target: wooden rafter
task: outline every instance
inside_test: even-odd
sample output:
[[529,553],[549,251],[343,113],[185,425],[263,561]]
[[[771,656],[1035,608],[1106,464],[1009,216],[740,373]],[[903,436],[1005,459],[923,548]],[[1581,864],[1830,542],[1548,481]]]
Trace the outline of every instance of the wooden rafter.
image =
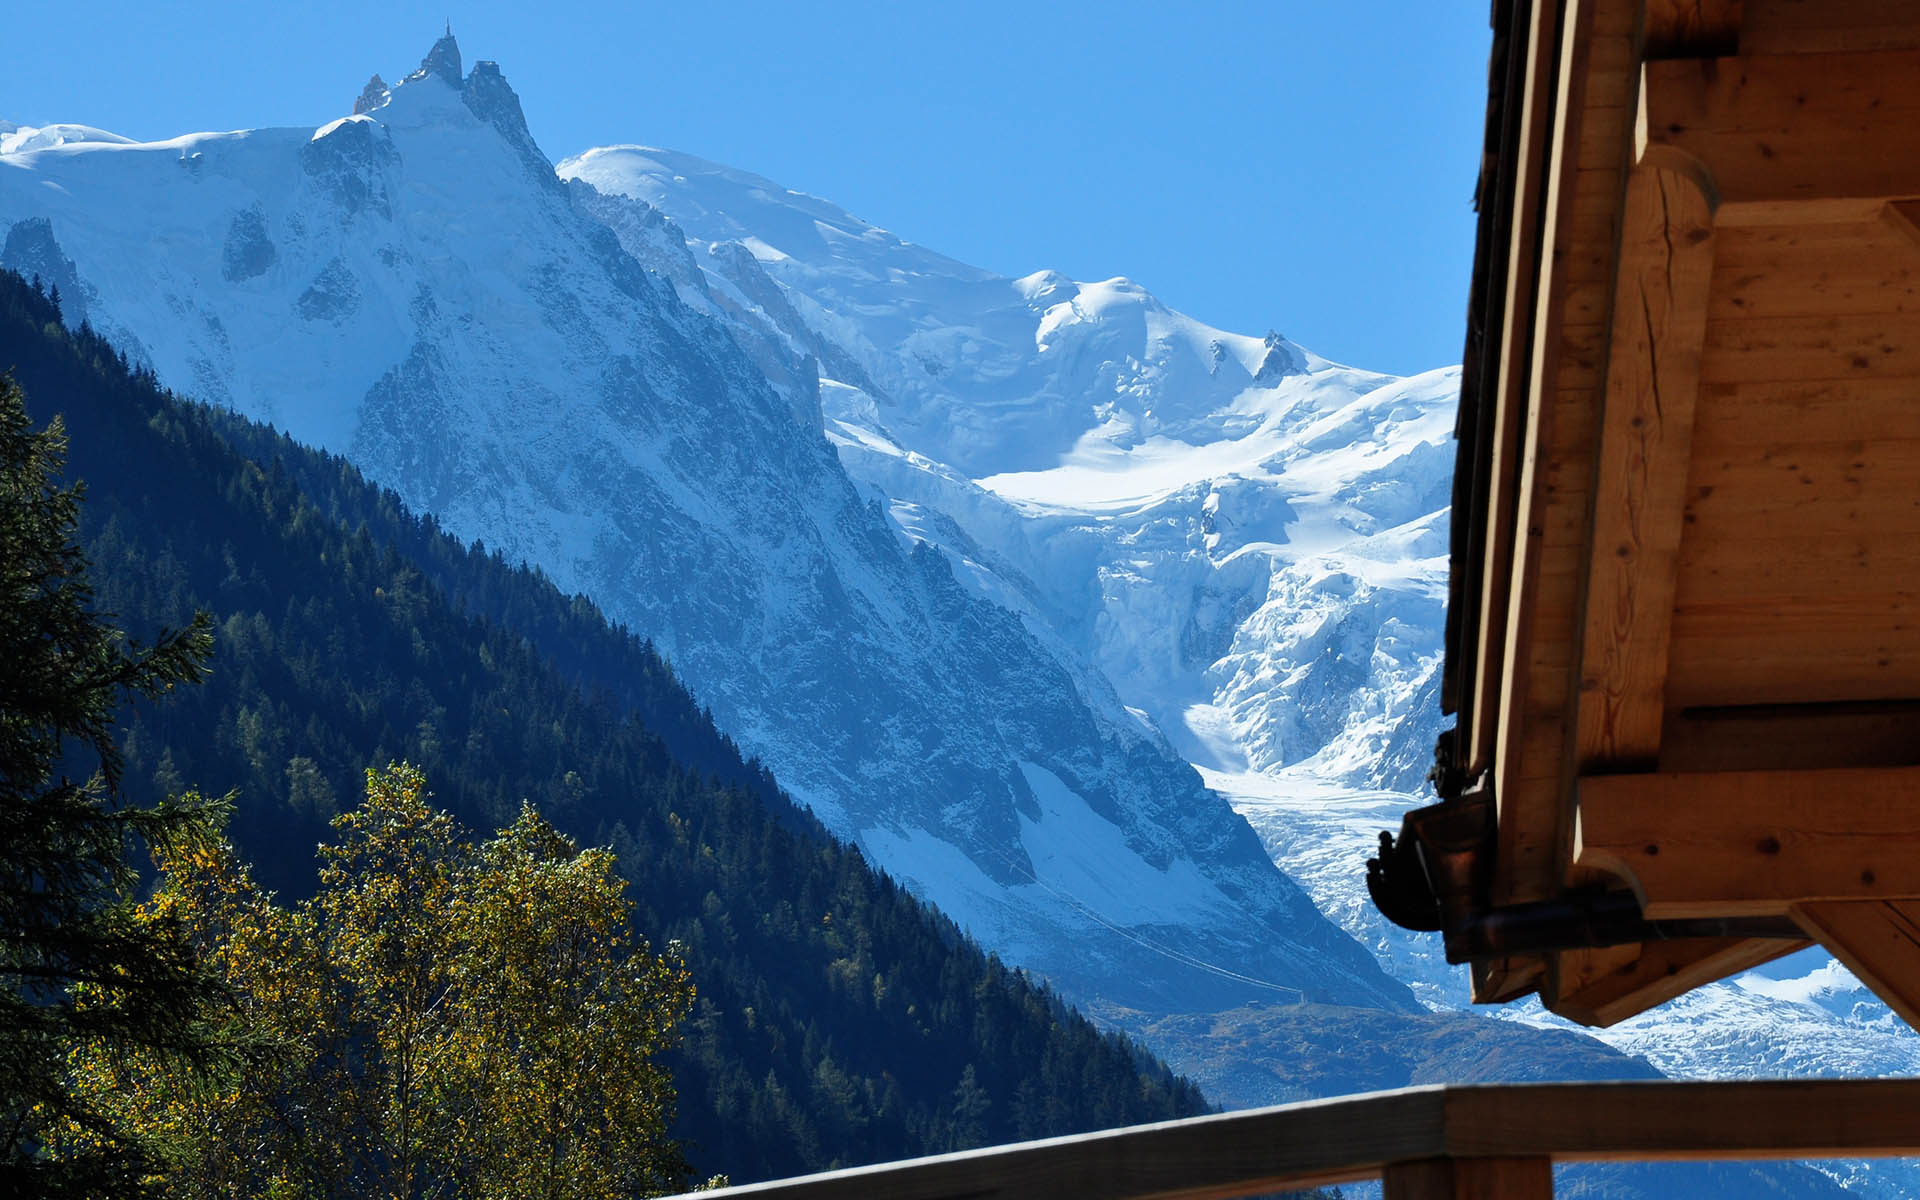
[[1882,900],[1920,896],[1920,767],[1632,774],[1583,778],[1580,783],[1575,863],[1614,874],[1632,885],[1648,918],[1787,915],[1795,904],[1817,901]]

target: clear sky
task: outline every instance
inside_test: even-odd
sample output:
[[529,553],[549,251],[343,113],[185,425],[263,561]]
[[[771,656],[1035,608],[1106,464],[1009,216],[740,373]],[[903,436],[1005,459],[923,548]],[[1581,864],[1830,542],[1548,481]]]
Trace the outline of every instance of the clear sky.
[[1401,374],[1457,361],[1461,353],[1489,38],[1484,0],[1246,0],[1240,3],[1036,0],[623,3],[343,0],[322,7],[287,3],[76,3],[11,5],[0,116],[26,125],[75,120],[143,139],[262,125],[316,125],[343,114],[373,71],[391,81],[414,68],[450,17],[466,61],[496,59],[521,98],[534,136],[554,161],[592,146],[626,141],[666,146],[760,173],[961,260],[1015,276],[1050,267],[1084,280],[1127,274],[1182,311],[1237,333],[1280,332],[1328,357]]

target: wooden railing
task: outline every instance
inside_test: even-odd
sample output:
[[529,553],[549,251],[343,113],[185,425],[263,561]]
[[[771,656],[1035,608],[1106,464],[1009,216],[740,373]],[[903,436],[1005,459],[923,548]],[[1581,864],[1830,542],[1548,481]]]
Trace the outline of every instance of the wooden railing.
[[1388,1200],[1536,1200],[1553,1196],[1551,1168],[1555,1162],[1834,1158],[1920,1154],[1920,1079],[1427,1086],[1286,1105],[995,1147],[723,1189],[705,1197],[780,1200],[985,1200],[989,1198],[1135,1200],[1224,1198],[1380,1178]]

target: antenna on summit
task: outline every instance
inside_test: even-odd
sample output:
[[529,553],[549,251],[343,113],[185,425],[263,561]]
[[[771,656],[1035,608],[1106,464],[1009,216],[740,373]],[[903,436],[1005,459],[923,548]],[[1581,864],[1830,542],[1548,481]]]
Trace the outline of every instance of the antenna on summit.
[[450,18],[448,18],[446,22],[445,31],[445,36],[450,37],[452,36]]

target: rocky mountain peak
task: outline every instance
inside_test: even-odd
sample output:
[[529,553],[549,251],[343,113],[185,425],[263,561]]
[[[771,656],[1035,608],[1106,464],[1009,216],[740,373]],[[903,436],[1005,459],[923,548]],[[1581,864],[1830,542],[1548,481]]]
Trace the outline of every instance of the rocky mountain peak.
[[355,101],[352,110],[353,115],[362,115],[384,106],[390,100],[390,88],[376,71]]
[[1290,375],[1305,373],[1306,365],[1301,356],[1279,332],[1269,331],[1264,339],[1265,353],[1254,379],[1256,385],[1270,386]]
[[449,26],[444,36],[436,41],[416,72],[410,75],[409,79],[422,78],[430,76],[439,78],[450,85],[457,88],[461,86],[463,76],[462,59],[456,40],[452,34]]

